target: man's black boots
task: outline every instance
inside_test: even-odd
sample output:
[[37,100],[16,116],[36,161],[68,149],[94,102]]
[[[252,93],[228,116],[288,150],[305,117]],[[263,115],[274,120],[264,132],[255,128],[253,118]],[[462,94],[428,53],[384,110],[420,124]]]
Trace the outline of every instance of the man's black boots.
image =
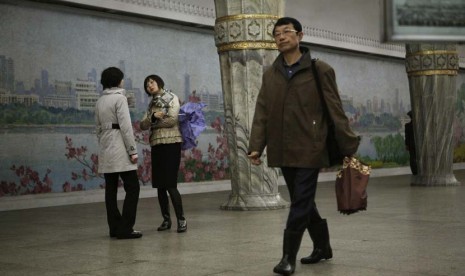
[[308,229],[310,234],[310,236],[313,242],[314,248],[310,256],[301,259],[301,264],[313,264],[318,262],[323,259],[331,259],[333,255],[329,240],[329,233],[326,219],[323,219],[322,221],[316,224],[312,224]]
[[300,247],[301,239],[302,241],[303,232],[298,231],[284,230],[283,247],[283,256],[280,262],[274,267],[273,271],[278,274],[285,275],[290,275],[294,273],[296,264],[296,259],[297,253]]

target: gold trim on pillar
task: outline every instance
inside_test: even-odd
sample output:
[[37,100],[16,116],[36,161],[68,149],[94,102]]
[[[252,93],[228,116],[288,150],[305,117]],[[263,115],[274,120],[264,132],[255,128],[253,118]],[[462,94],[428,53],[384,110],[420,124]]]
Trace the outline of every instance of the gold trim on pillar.
[[280,16],[267,14],[239,14],[237,15],[231,15],[217,18],[215,21],[215,24],[226,21],[233,21],[247,19],[267,19],[276,20],[280,18]]
[[411,53],[409,53],[405,56],[407,57],[419,55],[457,55],[458,53],[457,51],[443,50],[424,50],[426,51],[422,51]]
[[273,50],[277,50],[277,47],[275,42],[262,41],[241,41],[239,42],[234,42],[221,45],[218,46],[218,53],[235,50],[251,50],[260,49]]
[[459,64],[458,52],[454,50],[425,50],[406,54],[406,69],[408,76],[420,76],[443,75],[447,75],[454,76],[458,74]]
[[258,49],[273,50],[278,49],[272,35],[272,29],[276,20],[281,17],[277,15],[267,14],[237,14],[220,17],[215,20],[215,45],[216,43],[218,53],[237,50],[254,50]]
[[455,70],[424,70],[422,71],[414,71],[408,72],[408,76],[423,76],[440,75],[457,75],[459,71]]

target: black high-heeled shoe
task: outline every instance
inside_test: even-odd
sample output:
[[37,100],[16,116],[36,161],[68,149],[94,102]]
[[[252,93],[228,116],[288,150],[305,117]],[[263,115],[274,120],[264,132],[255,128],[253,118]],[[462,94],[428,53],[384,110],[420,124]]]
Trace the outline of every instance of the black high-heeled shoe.
[[187,230],[187,222],[184,218],[184,220],[178,220],[178,225],[177,232],[179,233],[186,232]]
[[161,225],[157,228],[157,231],[163,231],[171,229],[171,226],[172,224],[170,220],[164,220]]

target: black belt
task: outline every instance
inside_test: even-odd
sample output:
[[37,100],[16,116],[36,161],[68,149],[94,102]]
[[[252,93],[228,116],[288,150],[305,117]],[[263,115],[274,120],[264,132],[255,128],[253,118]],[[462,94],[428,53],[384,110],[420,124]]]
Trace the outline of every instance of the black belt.
[[118,124],[112,124],[112,129],[120,129],[120,125]]

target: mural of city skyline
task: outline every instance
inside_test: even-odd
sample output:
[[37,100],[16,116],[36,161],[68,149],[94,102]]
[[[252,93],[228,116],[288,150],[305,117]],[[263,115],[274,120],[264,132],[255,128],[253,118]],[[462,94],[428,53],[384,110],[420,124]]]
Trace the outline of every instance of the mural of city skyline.
[[[96,102],[100,96],[103,89],[100,83],[100,75],[94,67],[87,74],[86,78],[75,77],[64,80],[54,80],[47,69],[43,69],[37,73],[38,77],[33,79],[33,81],[25,81],[15,77],[15,60],[0,54],[0,103],[4,104],[15,103],[21,103],[27,105],[31,105],[35,103],[47,107],[52,107],[64,109],[73,108],[80,110],[88,110],[93,111]],[[175,91],[183,102],[188,100],[190,95],[194,93],[205,103],[207,104],[208,110],[219,111],[223,111],[223,101],[222,92],[211,93],[205,85],[198,92],[196,89],[191,90],[191,75],[185,72],[184,77],[184,87],[182,91]],[[125,74],[124,83],[131,110],[143,108],[148,104],[148,98],[143,89],[134,85],[131,77]],[[121,60],[116,66],[126,73],[125,60]],[[26,86],[25,83],[32,83],[32,86]]]
[[[46,107],[52,107],[65,109],[70,108],[81,110],[93,110],[95,103],[103,90],[100,81],[100,76],[95,68],[91,68],[84,79],[77,77],[64,80],[53,80],[46,68],[36,73],[37,77],[30,81],[15,78],[15,60],[0,54],[0,103],[6,104],[11,103],[22,103],[29,105],[36,103]],[[410,109],[410,104],[405,104],[400,95],[400,91],[396,87],[393,101],[391,94],[384,98],[377,95],[368,96],[364,102],[354,100],[352,96],[340,93],[345,111],[352,121],[357,121],[362,114],[373,114],[377,115],[385,113],[395,116],[404,117]],[[223,101],[222,92],[211,93],[204,85],[201,91],[191,90],[190,74],[185,72],[182,93],[177,92],[182,100],[186,100],[193,93],[209,106],[209,110],[223,111]],[[147,98],[143,89],[134,86],[132,78],[125,74],[124,85],[132,109],[141,108],[147,106]],[[116,66],[124,72],[126,71],[126,61],[120,60]],[[25,83],[34,83],[29,88]]]
[[377,116],[381,114],[386,113],[396,117],[405,118],[407,113],[410,109],[410,97],[408,84],[408,80],[404,64],[397,62],[386,62],[382,59],[361,59],[355,56],[324,52],[317,49],[312,51],[312,57],[320,59],[328,63],[334,68],[342,102],[349,119],[358,120],[352,116],[359,116],[365,114],[373,114]]

